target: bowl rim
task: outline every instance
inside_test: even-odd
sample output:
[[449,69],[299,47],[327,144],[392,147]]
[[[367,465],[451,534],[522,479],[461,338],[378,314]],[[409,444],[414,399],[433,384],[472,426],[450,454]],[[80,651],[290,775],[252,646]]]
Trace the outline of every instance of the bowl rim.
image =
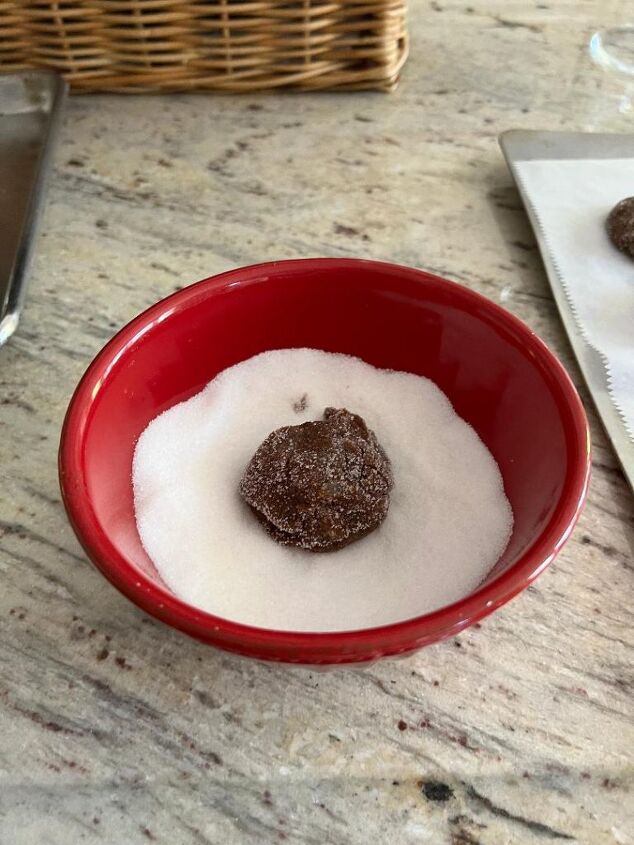
[[[308,258],[260,263],[238,268],[193,283],[156,302],[121,328],[94,357],[73,392],[62,427],[58,459],[60,490],[71,526],[90,560],[113,585],[139,607],[169,625],[213,645],[249,656],[292,662],[338,663],[370,660],[382,655],[406,652],[453,635],[487,615],[525,589],[553,560],[575,527],[587,494],[591,464],[589,427],[583,405],[567,371],[542,340],[520,319],[478,292],[427,271],[387,262],[350,258]],[[82,454],[94,400],[115,363],[161,318],[165,319],[176,306],[191,305],[192,300],[281,273],[361,267],[378,269],[436,286],[499,317],[527,343],[547,367],[570,413],[570,426],[576,437],[567,445],[573,449],[558,506],[546,527],[511,566],[491,581],[456,602],[429,613],[381,626],[341,631],[289,631],[259,627],[232,621],[196,608],[151,580],[114,546],[96,518],[86,491]]]

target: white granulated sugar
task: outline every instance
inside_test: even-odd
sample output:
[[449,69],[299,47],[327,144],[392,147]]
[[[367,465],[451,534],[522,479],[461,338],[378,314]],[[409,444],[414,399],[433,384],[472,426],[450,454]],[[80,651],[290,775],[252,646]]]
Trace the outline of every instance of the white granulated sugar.
[[[387,624],[429,612],[460,599],[479,585],[507,545],[513,520],[497,463],[472,428],[457,415],[445,395],[428,379],[410,374],[377,369],[356,358],[309,349],[287,349],[263,353],[222,372],[192,399],[177,405],[153,420],[141,435],[133,459],[133,484],[137,526],[145,549],[170,590],[186,602],[232,621],[268,628],[301,631],[351,630]],[[345,408],[364,417],[392,462],[394,482],[389,513],[380,528],[337,552],[317,554],[276,544],[237,493],[240,479],[249,460],[267,435],[281,426],[321,419],[325,407]],[[308,395],[305,411],[299,409],[303,394]]]

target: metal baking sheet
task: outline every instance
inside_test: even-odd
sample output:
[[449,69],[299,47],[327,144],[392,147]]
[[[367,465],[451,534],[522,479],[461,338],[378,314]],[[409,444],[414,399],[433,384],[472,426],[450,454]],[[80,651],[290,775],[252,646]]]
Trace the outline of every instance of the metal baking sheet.
[[634,157],[634,134],[617,134],[511,130],[501,135],[499,139],[500,145],[510,170],[515,180],[535,235],[557,307],[582,373],[612,445],[630,485],[634,491],[634,446],[610,396],[603,364],[599,355],[583,338],[544,241],[543,234],[518,176],[516,165],[521,162],[537,160],[574,159],[602,159]]
[[66,83],[56,74],[45,71],[26,71],[14,73],[0,74],[0,346],[4,343],[16,329],[24,299],[26,281],[45,183],[51,160],[51,152],[59,122],[61,107],[67,92]]

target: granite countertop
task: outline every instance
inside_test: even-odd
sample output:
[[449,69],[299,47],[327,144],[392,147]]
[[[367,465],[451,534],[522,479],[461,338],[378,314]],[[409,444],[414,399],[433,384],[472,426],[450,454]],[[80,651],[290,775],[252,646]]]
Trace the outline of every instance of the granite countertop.
[[[595,25],[626,18],[627,2],[413,1],[411,8],[412,55],[395,95],[375,94],[73,98],[68,104],[22,324],[0,355],[0,458],[3,470],[0,503],[0,843],[10,845],[261,843],[491,845],[569,841],[594,844],[634,842],[634,820],[626,800],[634,779],[632,711],[633,500],[584,388],[562,329],[525,214],[497,146],[497,133],[511,127],[627,130],[631,119],[618,111],[619,87],[589,63],[584,46]],[[587,507],[566,549],[535,585],[480,625],[404,660],[378,663],[363,670],[322,673],[245,661],[194,642],[152,620],[116,592],[86,560],[64,516],[57,483],[56,452],[62,417],[75,384],[97,349],[138,311],[182,285],[228,268],[264,260],[317,255],[352,255],[416,265],[449,276],[503,304],[534,328],[561,357],[586,401],[594,440],[593,478]]]

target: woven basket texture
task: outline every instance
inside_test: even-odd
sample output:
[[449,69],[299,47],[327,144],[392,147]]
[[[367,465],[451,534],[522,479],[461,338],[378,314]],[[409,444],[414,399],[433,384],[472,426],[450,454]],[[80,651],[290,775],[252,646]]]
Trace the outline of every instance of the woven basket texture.
[[34,0],[0,0],[0,71],[43,67],[61,72],[75,91],[164,92],[204,90],[242,92],[277,88],[316,89],[394,89],[407,56],[406,0],[296,0],[290,3],[285,0],[221,0],[217,2],[174,0],[65,0],[41,2]]

